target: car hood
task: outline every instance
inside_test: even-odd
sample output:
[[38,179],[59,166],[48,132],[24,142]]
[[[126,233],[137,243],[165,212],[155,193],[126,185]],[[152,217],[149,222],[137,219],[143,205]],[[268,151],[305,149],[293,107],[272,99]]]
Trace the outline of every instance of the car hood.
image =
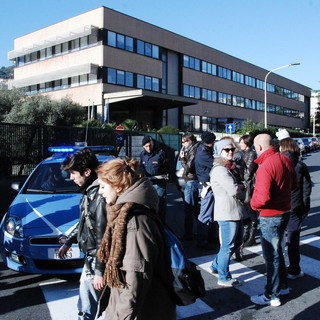
[[38,234],[57,235],[63,234],[68,235],[79,221],[79,205],[82,194],[73,194],[43,195],[23,194],[19,194],[8,209],[8,214],[19,217],[22,221],[25,236]]

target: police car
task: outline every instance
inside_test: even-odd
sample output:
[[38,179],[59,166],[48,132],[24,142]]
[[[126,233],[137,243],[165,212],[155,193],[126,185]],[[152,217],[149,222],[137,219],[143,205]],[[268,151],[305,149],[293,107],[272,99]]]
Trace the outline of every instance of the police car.
[[[67,259],[61,260],[58,256],[58,251],[68,235],[72,231],[79,220],[79,203],[82,196],[77,185],[71,180],[68,172],[61,170],[61,164],[69,154],[74,152],[84,147],[52,147],[48,149],[55,154],[44,160],[35,168],[19,191],[2,220],[0,227],[0,252],[3,262],[9,268],[21,272],[47,274],[60,274],[81,273],[83,264],[83,254],[75,243],[67,253]],[[90,147],[94,150],[100,163],[114,159],[115,155],[110,155],[113,146],[95,147]]]

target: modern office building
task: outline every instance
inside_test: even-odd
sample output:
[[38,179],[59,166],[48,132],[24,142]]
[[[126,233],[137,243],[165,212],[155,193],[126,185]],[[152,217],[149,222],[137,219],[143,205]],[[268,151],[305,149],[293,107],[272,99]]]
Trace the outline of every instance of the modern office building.
[[[269,71],[177,34],[105,7],[100,7],[17,38],[14,42],[14,50],[8,53],[9,59],[15,61],[14,78],[12,86],[25,88],[28,94],[46,94],[52,98],[59,99],[67,96],[88,109],[88,114],[104,121],[114,121],[118,123],[128,118],[137,120],[142,127],[159,128],[166,125],[172,125],[182,130],[199,131],[209,130],[224,131],[226,123],[234,123],[236,127],[248,119],[254,122],[264,122],[264,78]],[[268,125],[295,128],[305,128],[309,125],[310,111],[310,88],[272,73],[268,76],[267,89],[267,103]]]

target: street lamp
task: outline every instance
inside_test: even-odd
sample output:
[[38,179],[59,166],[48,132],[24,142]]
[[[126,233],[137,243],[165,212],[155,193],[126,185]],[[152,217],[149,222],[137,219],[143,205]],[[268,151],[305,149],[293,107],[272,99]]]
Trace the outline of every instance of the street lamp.
[[300,63],[293,63],[289,64],[273,69],[266,74],[264,81],[264,127],[267,128],[267,79],[270,73],[274,72],[275,71],[286,67],[300,65]]

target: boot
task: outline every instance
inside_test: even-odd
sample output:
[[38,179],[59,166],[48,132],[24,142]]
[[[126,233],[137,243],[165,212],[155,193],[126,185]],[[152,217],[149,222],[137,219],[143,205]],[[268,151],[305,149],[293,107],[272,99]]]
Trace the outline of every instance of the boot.
[[256,245],[255,235],[257,228],[256,222],[252,221],[249,226],[249,235],[247,239],[244,243],[244,247],[248,247],[251,246]]

